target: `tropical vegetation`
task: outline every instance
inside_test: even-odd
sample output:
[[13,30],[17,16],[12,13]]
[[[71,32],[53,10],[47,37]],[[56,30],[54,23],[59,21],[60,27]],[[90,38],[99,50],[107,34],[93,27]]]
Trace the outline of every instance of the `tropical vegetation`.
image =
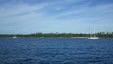
[[38,38],[47,37],[90,37],[94,35],[97,37],[106,37],[113,38],[113,32],[99,32],[94,34],[86,33],[88,34],[82,33],[57,33],[59,32],[55,33],[45,33],[37,32],[39,33],[29,34],[0,34],[0,37],[14,37],[12,36],[21,37],[40,37]]

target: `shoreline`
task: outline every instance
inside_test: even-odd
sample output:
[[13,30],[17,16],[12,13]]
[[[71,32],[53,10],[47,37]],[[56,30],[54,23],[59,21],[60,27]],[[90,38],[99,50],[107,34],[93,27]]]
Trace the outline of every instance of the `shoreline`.
[[[20,38],[90,38],[88,37],[17,37],[13,39]],[[113,38],[113,37],[98,37],[101,38]],[[12,37],[0,37],[1,38],[14,38]]]

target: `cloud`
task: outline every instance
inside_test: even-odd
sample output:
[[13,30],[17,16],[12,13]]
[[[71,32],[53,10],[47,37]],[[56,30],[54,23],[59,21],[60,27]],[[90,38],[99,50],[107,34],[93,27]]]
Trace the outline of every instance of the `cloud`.
[[[66,11],[60,13],[55,16],[58,17],[68,16],[68,17],[72,15],[78,16],[82,16],[81,17],[85,15],[87,18],[87,16],[91,16],[102,15],[110,15],[112,13],[113,15],[113,11],[112,7],[113,9],[113,4],[108,4],[104,5],[100,5],[91,7],[88,7],[88,5],[82,5],[77,8],[76,7],[72,9],[70,9]],[[110,13],[110,14],[109,14],[109,13]]]
[[101,4],[91,3],[94,1],[78,0],[64,0],[50,1],[52,0],[44,1],[30,1],[32,0],[27,1],[23,0],[19,0],[19,2],[18,4],[14,4],[18,2],[15,0],[15,1],[13,0],[13,1],[6,4],[1,4],[0,9],[0,33],[25,33],[42,32],[86,32],[84,33],[89,32],[89,25],[94,23],[98,31],[107,31],[107,28],[109,32],[110,31],[109,28],[111,29],[113,22],[112,23],[113,17],[113,4],[111,3],[106,3],[108,4],[103,3]]
[[1,16],[0,14],[0,17],[5,17],[8,16],[6,17],[10,16],[22,14],[27,13],[31,13],[37,11],[42,8],[43,8],[43,5],[33,5],[33,6],[25,4],[21,4],[23,5],[12,6],[4,8],[2,8],[2,10],[0,12]]

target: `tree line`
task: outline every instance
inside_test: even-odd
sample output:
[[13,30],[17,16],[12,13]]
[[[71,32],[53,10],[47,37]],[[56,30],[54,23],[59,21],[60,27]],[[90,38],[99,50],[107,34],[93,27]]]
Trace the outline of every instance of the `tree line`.
[[113,32],[99,32],[94,34],[90,34],[89,32],[89,34],[81,33],[45,33],[37,32],[39,33],[29,34],[0,34],[0,37],[15,37],[13,36],[20,37],[92,37],[94,35],[97,37],[106,37],[113,38]]

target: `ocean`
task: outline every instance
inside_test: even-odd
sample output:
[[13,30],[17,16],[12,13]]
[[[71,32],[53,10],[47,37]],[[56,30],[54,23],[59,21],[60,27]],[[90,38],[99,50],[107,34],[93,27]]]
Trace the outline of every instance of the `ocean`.
[[0,38],[0,64],[113,64],[113,39],[111,38],[102,38],[95,40],[93,40],[85,38],[14,38]]

